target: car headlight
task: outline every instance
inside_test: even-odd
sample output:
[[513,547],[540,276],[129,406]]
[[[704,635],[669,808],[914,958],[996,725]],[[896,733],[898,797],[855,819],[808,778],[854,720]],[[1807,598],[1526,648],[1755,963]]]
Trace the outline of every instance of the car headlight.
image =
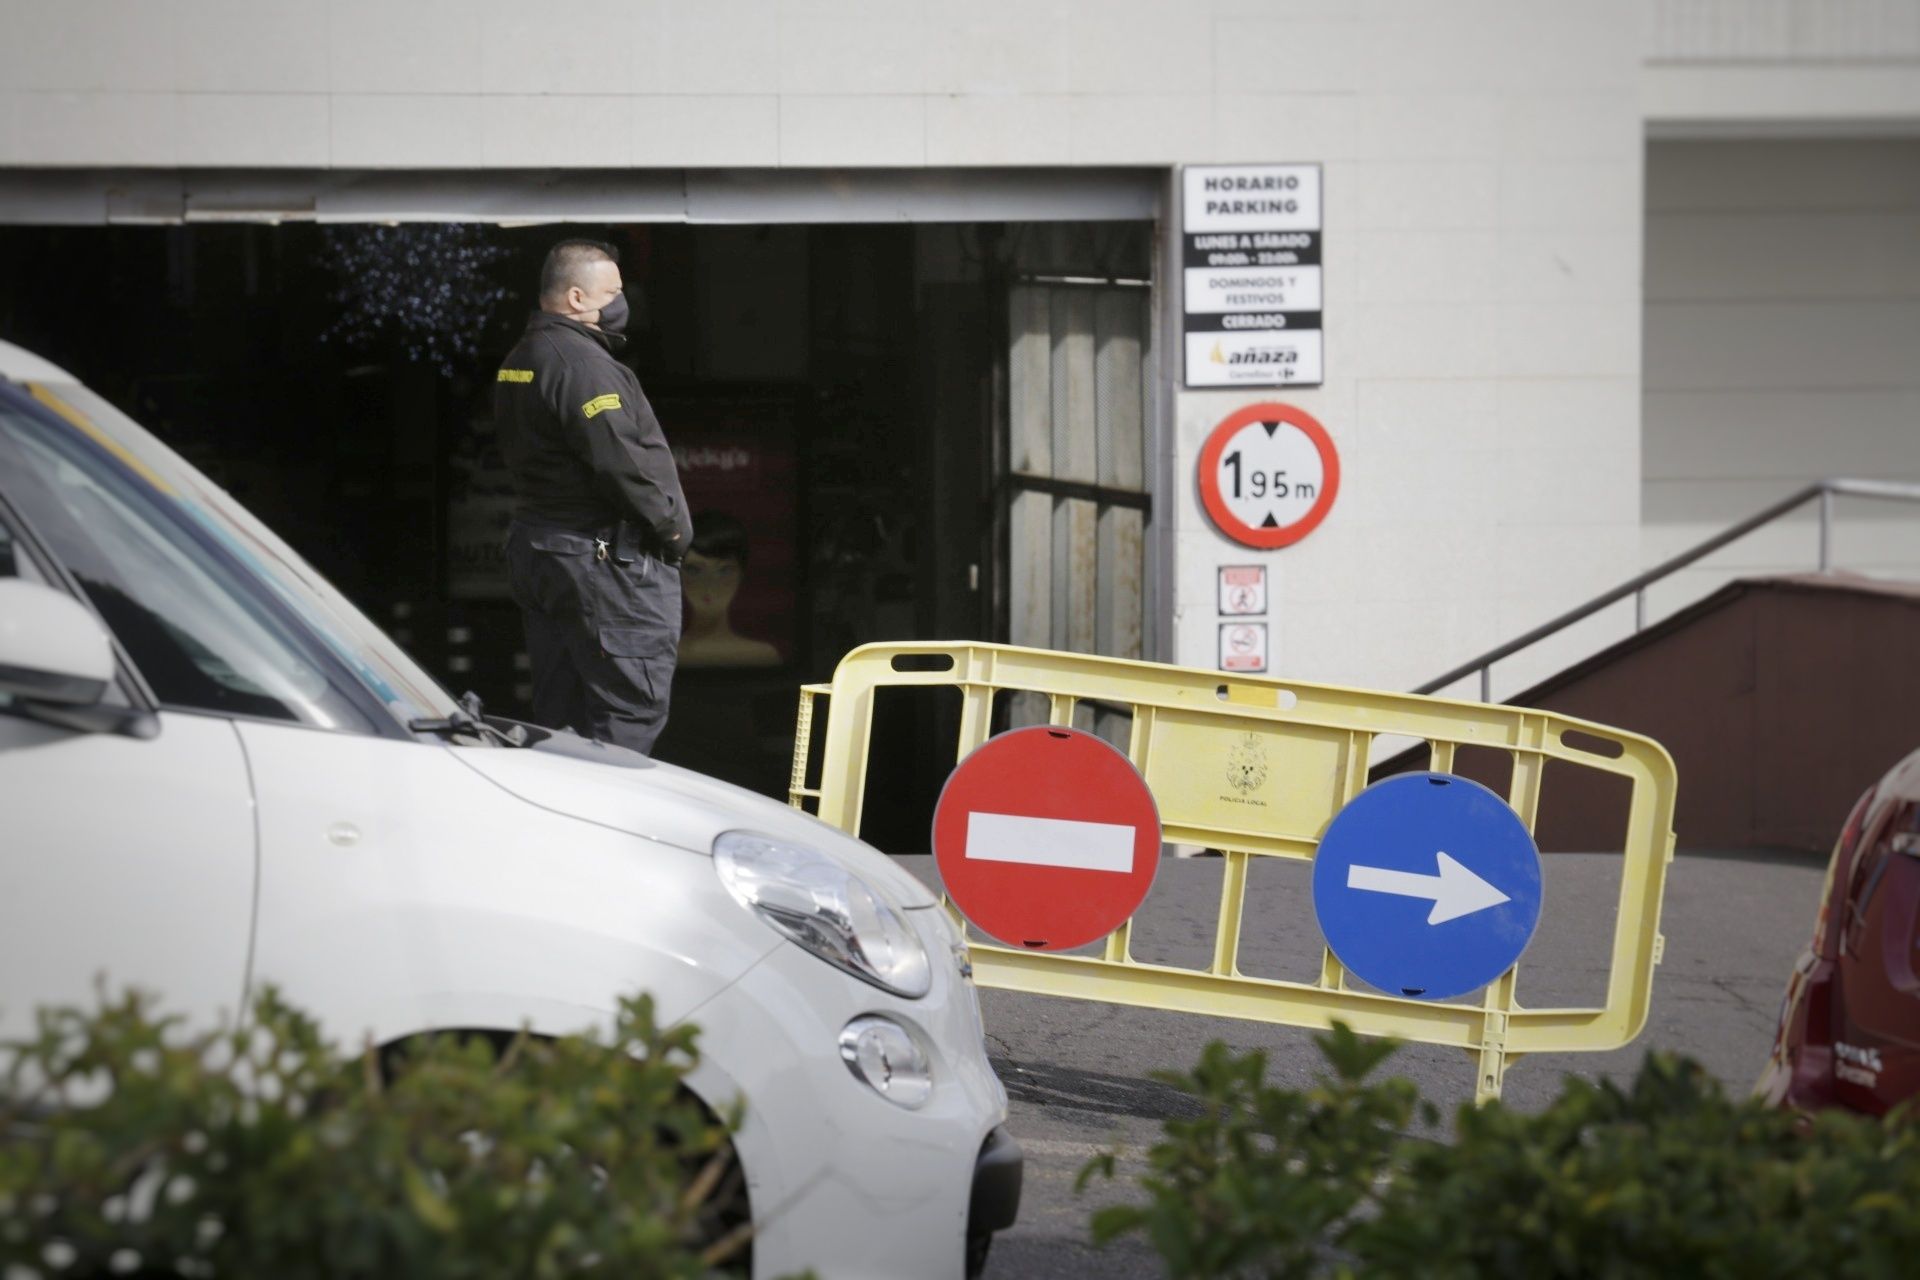
[[809,952],[863,980],[902,997],[920,998],[931,989],[931,968],[926,951],[899,911],[873,888],[829,856],[807,846],[747,831],[730,831],[716,838],[713,851],[715,864],[723,884],[736,899]]

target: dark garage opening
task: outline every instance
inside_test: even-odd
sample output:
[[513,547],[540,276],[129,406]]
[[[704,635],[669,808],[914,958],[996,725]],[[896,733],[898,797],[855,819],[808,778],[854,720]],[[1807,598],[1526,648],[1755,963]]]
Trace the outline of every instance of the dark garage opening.
[[[1146,277],[1153,229],[1146,223],[709,226],[646,224],[504,228],[486,224],[291,225],[0,227],[0,335],[69,369],[193,461],[281,533],[456,692],[473,689],[493,711],[525,716],[528,685],[518,614],[508,598],[499,546],[512,504],[490,425],[493,374],[531,307],[540,257],[556,238],[581,233],[617,244],[635,313],[624,358],[635,367],[674,445],[693,512],[734,521],[746,559],[703,584],[687,573],[687,595],[725,613],[707,642],[684,652],[658,756],[784,798],[798,683],[826,678],[847,648],[883,638],[1005,638],[1005,604],[994,547],[1009,288],[1034,274]],[[886,849],[925,849],[924,814],[889,811],[888,796],[924,794],[953,764],[946,714],[901,705],[902,723],[885,724],[888,778],[876,777],[865,835]]]

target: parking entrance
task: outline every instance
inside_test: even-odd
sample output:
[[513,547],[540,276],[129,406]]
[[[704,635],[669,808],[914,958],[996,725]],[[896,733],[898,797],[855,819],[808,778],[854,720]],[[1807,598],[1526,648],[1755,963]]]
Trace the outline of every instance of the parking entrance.
[[[0,226],[0,335],[70,369],[236,494],[455,691],[477,690],[490,710],[524,716],[530,694],[519,617],[507,594],[501,545],[514,500],[490,426],[494,370],[521,330],[545,249],[567,234],[608,240],[619,249],[634,314],[627,352],[674,445],[691,506],[713,542],[684,572],[689,616],[661,757],[778,797],[785,787],[795,683],[826,678],[841,655],[859,643],[948,635],[1017,639],[1082,643],[1138,657],[1146,601],[1142,578],[1153,224],[1149,221],[754,222],[736,205],[737,226],[662,222],[197,222],[191,225]],[[924,850],[924,828],[888,799],[939,784],[942,751],[895,752],[869,819],[870,836],[889,850]],[[879,712],[890,739],[948,742],[951,723],[904,704]],[[1059,441],[1058,454],[1009,456],[1011,388],[1019,392],[1021,439]],[[1092,551],[1123,595],[1120,611],[1096,614]]]

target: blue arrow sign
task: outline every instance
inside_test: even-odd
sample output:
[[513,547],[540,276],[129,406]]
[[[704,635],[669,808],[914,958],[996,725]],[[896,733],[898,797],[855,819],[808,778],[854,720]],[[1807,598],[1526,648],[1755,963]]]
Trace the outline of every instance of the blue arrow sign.
[[1539,853],[1523,822],[1497,794],[1469,779],[1438,772],[1398,775],[1367,788],[1335,816],[1322,837],[1312,866],[1315,915],[1333,953],[1352,974],[1385,993],[1431,1000],[1450,999],[1483,986],[1513,966],[1532,938],[1541,911],[1542,881]]

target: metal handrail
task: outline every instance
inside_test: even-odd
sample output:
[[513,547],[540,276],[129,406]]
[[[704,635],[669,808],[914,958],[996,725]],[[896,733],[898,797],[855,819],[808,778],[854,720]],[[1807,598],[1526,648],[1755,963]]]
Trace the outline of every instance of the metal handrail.
[[1645,627],[1645,591],[1651,585],[1817,498],[1820,502],[1818,572],[1831,571],[1831,533],[1833,498],[1841,496],[1920,503],[1920,484],[1869,480],[1828,478],[1808,486],[1647,571],[1528,632],[1453,669],[1413,690],[1417,694],[1431,694],[1470,674],[1480,673],[1480,701],[1491,701],[1491,669],[1492,665],[1632,595],[1636,601],[1635,632]]

